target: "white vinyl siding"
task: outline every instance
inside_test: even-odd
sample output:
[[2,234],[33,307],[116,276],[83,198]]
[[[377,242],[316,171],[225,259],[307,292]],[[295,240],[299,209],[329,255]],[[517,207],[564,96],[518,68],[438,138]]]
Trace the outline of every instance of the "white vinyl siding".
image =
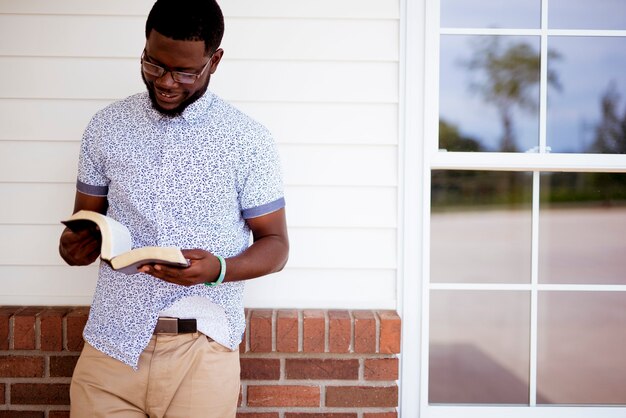
[[[398,183],[400,4],[395,1],[222,0],[226,21],[225,56],[211,82],[211,89],[269,127],[279,144],[284,171],[291,250],[289,266],[281,273],[249,283],[246,304],[251,307],[397,308]],[[144,44],[144,22],[153,1],[86,1],[0,0],[0,69],[0,201],[0,276],[5,282],[0,304],[90,304],[96,276],[96,267],[76,268],[65,266],[57,253],[58,237],[63,227],[58,222],[72,212],[78,148],[83,129],[94,112],[111,102],[144,89],[139,72],[139,57]]]

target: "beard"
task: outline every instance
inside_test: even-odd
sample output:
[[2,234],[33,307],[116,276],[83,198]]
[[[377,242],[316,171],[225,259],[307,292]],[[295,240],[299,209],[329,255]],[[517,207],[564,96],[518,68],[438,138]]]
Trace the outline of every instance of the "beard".
[[168,116],[173,117],[181,115],[186,108],[204,95],[207,90],[210,79],[210,75],[207,79],[204,85],[187,97],[176,107],[172,109],[165,109],[160,106],[156,98],[154,83],[147,80],[142,70],[141,72],[141,76],[145,86],[146,86],[153,108],[162,114]]

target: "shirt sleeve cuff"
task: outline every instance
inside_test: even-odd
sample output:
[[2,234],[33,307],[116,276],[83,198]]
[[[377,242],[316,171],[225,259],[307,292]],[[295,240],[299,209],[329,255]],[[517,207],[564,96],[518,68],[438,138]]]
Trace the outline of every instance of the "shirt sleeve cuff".
[[282,196],[281,198],[263,205],[247,209],[242,210],[242,215],[244,219],[248,219],[258,217],[278,210],[285,207],[285,200]]
[[107,196],[108,192],[108,186],[97,186],[91,185],[84,183],[77,179],[76,185],[76,189],[80,192],[84,194],[95,196]]

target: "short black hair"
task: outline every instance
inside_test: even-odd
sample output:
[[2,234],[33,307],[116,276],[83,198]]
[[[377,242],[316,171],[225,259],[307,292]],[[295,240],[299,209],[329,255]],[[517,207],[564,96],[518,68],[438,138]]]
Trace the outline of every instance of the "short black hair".
[[207,55],[215,51],[220,45],[224,31],[224,19],[221,9],[215,0],[157,0],[150,12],[147,19],[145,33],[147,38],[153,29],[163,36],[177,40],[183,40],[204,41]]

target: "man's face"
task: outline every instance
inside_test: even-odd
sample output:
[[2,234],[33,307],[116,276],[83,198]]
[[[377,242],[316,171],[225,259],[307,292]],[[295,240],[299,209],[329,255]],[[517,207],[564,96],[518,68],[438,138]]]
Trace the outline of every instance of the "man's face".
[[[154,108],[162,113],[169,115],[178,115],[189,105],[202,96],[207,90],[211,75],[215,72],[223,54],[223,50],[219,49],[209,56],[205,54],[205,41],[187,41],[175,40],[164,36],[153,29],[147,38],[143,61],[163,68],[168,71],[160,77],[150,74],[142,70],[142,78],[147,88]],[[202,74],[191,84],[186,84],[175,80],[170,71],[174,71],[192,74]]]

